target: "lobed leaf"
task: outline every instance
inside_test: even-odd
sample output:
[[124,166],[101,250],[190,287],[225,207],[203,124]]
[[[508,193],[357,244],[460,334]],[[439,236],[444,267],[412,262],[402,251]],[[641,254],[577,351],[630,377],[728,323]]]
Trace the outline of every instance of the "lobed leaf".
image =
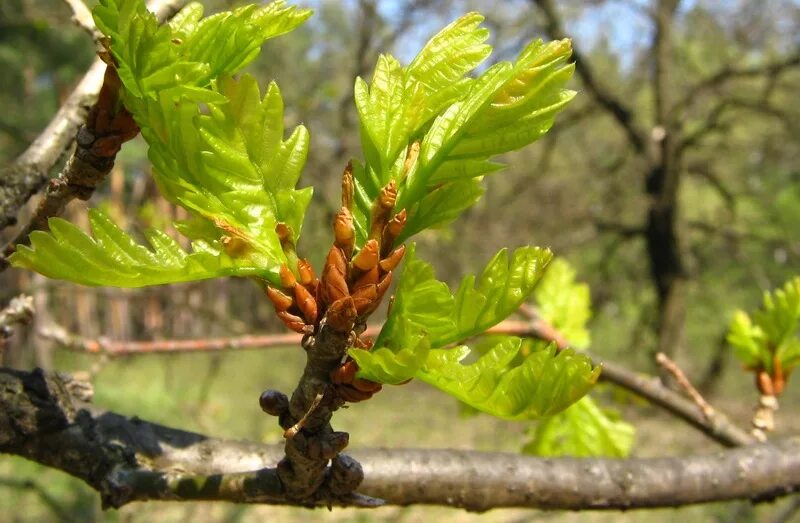
[[536,287],[533,293],[540,315],[569,341],[570,345],[576,348],[587,348],[590,342],[590,337],[586,325],[591,316],[591,300],[589,287],[584,283],[575,282],[575,271],[564,259],[556,258],[548,266],[540,282]]
[[150,248],[138,243],[120,228],[100,209],[91,209],[89,215],[93,236],[89,236],[69,222],[60,218],[50,218],[49,223],[51,232],[33,231],[30,246],[19,245],[10,260],[15,266],[31,269],[51,278],[62,279],[93,286],[138,287],[199,280],[225,276],[260,276],[270,279],[276,276],[265,274],[263,267],[245,258],[231,258],[219,243],[195,242],[191,253],[185,251],[171,238],[162,232],[152,229],[145,232]]
[[591,397],[585,396],[562,412],[539,421],[532,433],[532,440],[523,447],[522,453],[541,456],[563,456],[586,457],[605,456],[619,458],[627,457],[633,444],[636,432],[634,426],[619,418],[616,413],[601,409]]
[[592,369],[589,359],[569,351],[556,355],[551,349],[524,354],[520,351],[521,339],[505,337],[481,353],[476,362],[464,366],[461,361],[474,353],[468,347],[444,348],[449,344],[482,333],[508,316],[530,295],[551,256],[550,251],[529,247],[518,248],[509,259],[506,250],[500,251],[486,266],[479,277],[466,276],[454,297],[446,284],[435,279],[432,266],[416,257],[413,243],[408,250],[401,280],[388,318],[375,343],[377,349],[370,352],[353,348],[348,352],[358,363],[360,377],[383,383],[397,384],[414,376],[439,388],[478,410],[509,419],[532,419],[559,411],[584,394],[596,379],[599,369]]
[[130,95],[136,98],[156,98],[158,92],[172,88],[206,87],[215,77],[233,74],[257,56],[264,41],[294,29],[311,15],[310,10],[288,6],[281,0],[262,7],[248,6],[202,18],[203,6],[196,2],[187,5],[169,24],[160,26],[152,13],[147,10],[142,0],[102,0],[92,12],[98,28],[111,39],[111,52],[115,59],[120,77]]
[[600,367],[593,368],[588,358],[569,349],[557,353],[554,345],[543,351],[536,351],[526,357],[516,366],[512,365],[518,355],[523,340],[513,337],[506,337],[473,363],[465,365],[461,363],[469,354],[469,348],[463,347],[452,349],[431,349],[425,365],[417,374],[418,378],[440,389],[472,407],[498,417],[515,420],[539,418],[552,415],[564,409],[586,394],[597,380],[600,372]]
[[432,266],[416,257],[415,249],[412,243],[407,252],[403,275],[397,288],[394,302],[385,324],[375,343],[379,347],[388,340],[403,339],[394,329],[402,318],[415,324],[429,336],[431,347],[438,348],[479,334],[498,323],[514,312],[529,296],[538,282],[552,256],[550,250],[533,247],[522,247],[513,252],[510,261],[506,249],[499,251],[486,266],[478,278],[472,275],[464,277],[455,295],[451,294],[448,286],[443,282],[436,280]]
[[[465,77],[489,55],[491,47],[485,43],[489,32],[480,26],[483,16],[471,12],[453,22],[430,40],[406,68],[390,56],[381,55],[370,85],[362,79],[356,80],[355,99],[361,122],[361,136],[365,165],[353,174],[365,197],[356,200],[359,214],[364,217],[364,229],[369,230],[369,206],[382,186],[392,179],[398,183],[397,209],[407,209],[408,223],[398,244],[425,229],[447,224],[481,198],[481,177],[497,171],[501,166],[488,160],[495,155],[518,149],[536,140],[549,130],[555,117],[574,96],[574,92],[562,89],[573,73],[573,66],[565,64],[571,53],[570,41],[564,40],[545,44],[540,40],[531,43],[522,51],[515,63],[501,62],[490,67],[476,78]],[[408,157],[409,145],[416,142],[421,146],[418,158]]]
[[782,288],[764,294],[762,308],[754,313],[752,318],[743,311],[736,312],[730,326],[727,339],[737,357],[747,366],[754,369],[765,369],[772,374],[775,358],[779,360],[785,372],[800,364],[800,338],[797,333],[800,326],[800,276],[786,282]]

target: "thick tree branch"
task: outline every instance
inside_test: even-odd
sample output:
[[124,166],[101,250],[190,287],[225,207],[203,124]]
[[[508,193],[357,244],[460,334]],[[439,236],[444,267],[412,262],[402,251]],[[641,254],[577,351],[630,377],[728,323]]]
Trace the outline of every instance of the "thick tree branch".
[[[621,509],[674,506],[735,499],[768,500],[800,490],[800,439],[795,439],[698,456],[649,459],[540,459],[509,454],[446,450],[363,450],[352,453],[363,464],[365,475],[360,494],[338,500],[341,505],[373,506],[375,502],[362,495],[379,497],[392,505],[433,504],[480,510],[502,507],[530,507],[554,509]],[[70,380],[64,376],[4,370],[0,370],[0,451],[18,455],[67,472],[85,481],[100,493],[106,506],[120,506],[135,500],[219,500],[249,503],[288,503],[273,468],[283,450],[251,443],[220,440],[106,412],[96,412],[70,395]]]
[[[0,230],[15,223],[18,212],[32,196],[45,186],[50,171],[73,141],[79,128],[83,123],[102,86],[105,65],[100,59],[96,59],[77,86],[65,101],[49,124],[33,142],[11,165],[0,170]],[[174,14],[187,0],[153,0],[147,5],[162,21]]]

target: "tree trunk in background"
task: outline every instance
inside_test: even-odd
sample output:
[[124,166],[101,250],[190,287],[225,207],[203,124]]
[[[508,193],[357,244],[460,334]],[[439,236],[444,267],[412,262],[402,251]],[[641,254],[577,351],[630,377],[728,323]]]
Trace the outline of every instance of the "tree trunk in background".
[[679,0],[660,0],[655,17],[656,27],[653,46],[655,60],[654,95],[656,125],[651,134],[656,146],[655,164],[646,178],[646,191],[649,197],[649,206],[645,232],[651,274],[656,290],[658,301],[658,341],[656,350],[672,356],[682,345],[685,311],[685,274],[676,224],[678,209],[678,193],[680,178],[680,168],[676,145],[677,126],[671,117],[672,102],[672,91],[673,39],[672,35],[673,19]]

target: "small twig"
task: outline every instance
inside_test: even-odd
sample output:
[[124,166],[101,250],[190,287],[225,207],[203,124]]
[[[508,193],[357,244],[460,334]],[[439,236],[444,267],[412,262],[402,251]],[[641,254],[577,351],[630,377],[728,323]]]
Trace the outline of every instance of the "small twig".
[[324,396],[324,392],[318,392],[312,402],[308,409],[301,419],[291,427],[285,431],[283,435],[285,439],[290,439],[296,436],[305,425],[308,419],[319,406]]
[[715,414],[715,410],[703,397],[699,392],[691,383],[684,373],[673,360],[672,360],[665,354],[660,352],[656,354],[656,360],[659,365],[672,375],[678,384],[695,403],[707,419],[711,419]]
[[[225,350],[241,350],[295,346],[301,345],[303,336],[295,333],[266,334],[204,339],[172,339],[145,341],[111,340],[104,338],[90,339],[68,331],[60,325],[54,324],[38,330],[37,336],[58,343],[61,348],[72,351],[100,355],[110,358],[158,353],[201,352],[213,352]],[[380,331],[380,326],[368,328],[363,335],[374,336]]]
[[94,22],[91,12],[85,4],[80,0],[63,0],[73,11],[72,21],[90,35],[96,43],[98,41],[104,36],[97,28]]
[[32,296],[21,295],[11,299],[6,307],[0,311],[0,356],[5,349],[7,341],[13,334],[15,326],[29,323],[32,319],[35,311]]

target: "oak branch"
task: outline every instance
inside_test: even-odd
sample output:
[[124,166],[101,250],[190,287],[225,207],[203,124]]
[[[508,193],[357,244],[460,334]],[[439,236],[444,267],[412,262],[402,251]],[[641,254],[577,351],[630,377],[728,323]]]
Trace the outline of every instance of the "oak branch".
[[[674,506],[735,499],[768,500],[800,490],[800,437],[767,444],[753,445],[706,455],[649,459],[544,459],[507,454],[446,450],[358,450],[351,453],[362,465],[366,476],[358,492],[341,505],[375,506],[374,497],[394,505],[426,504],[445,505],[480,511],[503,507],[523,507],[557,509],[623,509]],[[0,452],[16,454],[80,478],[100,493],[105,506],[118,507],[137,500],[215,500],[248,503],[290,504],[284,496],[274,466],[283,455],[282,447],[217,439],[99,410],[84,401],[81,384],[64,375],[0,369]]]

